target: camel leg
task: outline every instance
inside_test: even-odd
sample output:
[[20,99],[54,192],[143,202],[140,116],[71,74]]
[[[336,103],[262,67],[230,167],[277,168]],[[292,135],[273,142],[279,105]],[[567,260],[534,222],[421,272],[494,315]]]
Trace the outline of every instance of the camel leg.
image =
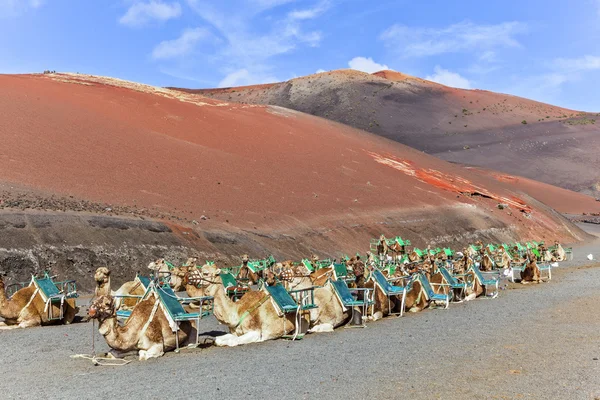
[[310,328],[309,332],[314,333],[333,332],[334,330],[334,328],[332,324],[328,323],[325,323],[314,326],[311,330]]
[[151,358],[157,358],[163,356],[164,354],[163,348],[162,344],[154,344],[147,350],[139,350],[139,360],[142,361],[147,360]]
[[25,319],[21,321],[18,325],[19,328],[26,328],[40,326],[43,324],[39,315],[33,316],[33,315],[29,318]]
[[222,347],[226,346],[230,347],[239,346],[237,345],[252,343],[261,341],[260,338],[260,333],[255,331],[251,331],[244,334],[239,337],[233,334],[228,334],[220,336],[215,339],[215,345]]
[[8,325],[4,322],[0,322],[0,330],[10,330],[19,328],[19,325]]

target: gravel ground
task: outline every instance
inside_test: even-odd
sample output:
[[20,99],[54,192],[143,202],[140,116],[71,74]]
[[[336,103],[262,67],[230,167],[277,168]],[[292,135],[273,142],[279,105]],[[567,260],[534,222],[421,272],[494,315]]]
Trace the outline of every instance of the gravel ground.
[[[338,399],[345,394],[361,398],[395,398],[586,399],[600,399],[600,313],[596,310],[600,299],[600,264],[590,264],[584,257],[591,252],[600,255],[600,240],[577,249],[575,260],[556,269],[551,283],[536,285],[513,285],[494,300],[481,299],[461,304],[452,304],[448,310],[429,310],[399,318],[390,318],[370,324],[364,329],[340,329],[333,333],[311,335],[297,342],[281,340],[232,348],[207,347],[168,354],[162,358],[118,367],[94,367],[89,361],[70,359],[71,354],[90,352],[92,327],[89,323],[1,332],[3,378],[0,382],[1,398],[91,398],[130,395],[145,398],[189,398],[192,394],[207,398],[305,398]],[[207,337],[225,331],[213,318],[203,324]],[[103,352],[109,349],[96,331],[96,351]]]

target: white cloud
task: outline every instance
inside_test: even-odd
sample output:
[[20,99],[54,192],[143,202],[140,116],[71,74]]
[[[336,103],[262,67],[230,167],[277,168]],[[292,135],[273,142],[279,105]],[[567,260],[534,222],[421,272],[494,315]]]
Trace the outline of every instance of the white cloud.
[[222,88],[227,87],[241,86],[257,84],[261,84],[277,82],[279,80],[272,76],[267,76],[257,75],[252,73],[246,69],[240,69],[230,73],[220,82],[218,86]]
[[448,86],[457,88],[470,89],[471,87],[469,80],[463,77],[457,73],[444,69],[437,65],[434,69],[434,74],[429,76],[425,77],[425,79],[442,84]]
[[371,58],[360,57],[356,57],[348,62],[349,68],[353,69],[368,73],[372,73],[377,72],[383,70],[387,70],[391,69],[386,65],[377,63]]
[[148,2],[137,2],[131,5],[127,12],[118,20],[121,24],[133,27],[137,27],[142,26],[154,20],[159,21],[166,21],[180,16],[182,11],[180,4],[176,2],[174,3],[166,3],[159,0],[152,0]]
[[323,38],[321,32],[316,29],[307,29],[307,21],[313,23],[324,14],[328,7],[329,1],[318,0],[311,2],[312,7],[285,13],[268,11],[295,0],[248,0],[241,2],[234,8],[224,2],[193,0],[186,0],[187,5],[214,30],[217,37],[222,40],[222,44],[211,53],[206,55],[206,62],[210,62],[216,69],[222,71],[225,76],[220,85],[245,84],[259,83],[272,80],[273,58],[293,52],[302,47],[317,47]]
[[585,55],[585,56],[578,58],[574,58],[570,59],[562,58],[556,59],[554,63],[560,70],[567,72],[572,72],[585,71],[596,70],[600,69],[600,56]]
[[327,72],[326,70],[322,69],[318,69],[316,72],[316,74]]
[[39,8],[45,4],[46,0],[0,0],[0,19],[4,18],[8,18],[15,17],[25,12],[30,9],[35,9]]
[[495,62],[497,58],[496,57],[496,53],[493,51],[490,50],[486,51],[479,56],[479,60],[485,62],[492,63],[490,62]]
[[399,48],[403,55],[410,57],[420,57],[476,50],[486,50],[501,47],[517,47],[521,44],[514,38],[527,30],[527,26],[519,22],[507,22],[495,25],[479,25],[469,22],[462,22],[443,28],[414,28],[397,24],[390,27],[381,34],[380,39],[386,41],[390,47]]
[[295,10],[289,13],[288,15],[291,19],[296,20],[302,20],[313,19],[319,16],[329,9],[330,5],[330,2],[326,0],[321,1],[311,8],[300,10]]
[[207,30],[202,28],[197,28],[185,30],[179,38],[172,40],[167,40],[160,43],[155,47],[152,53],[152,58],[157,59],[167,59],[179,57],[189,54],[193,49],[196,43],[211,36]]

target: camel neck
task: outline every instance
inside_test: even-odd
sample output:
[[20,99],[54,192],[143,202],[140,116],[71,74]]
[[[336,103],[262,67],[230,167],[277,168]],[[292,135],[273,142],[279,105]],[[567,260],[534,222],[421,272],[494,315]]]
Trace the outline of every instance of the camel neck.
[[231,327],[235,326],[238,322],[239,318],[238,308],[237,304],[232,301],[227,295],[223,285],[217,283],[216,291],[213,295],[214,299],[214,310],[213,312],[215,317],[218,321],[227,325]]
[[8,300],[6,296],[5,285],[3,280],[0,280],[0,310],[6,307]]

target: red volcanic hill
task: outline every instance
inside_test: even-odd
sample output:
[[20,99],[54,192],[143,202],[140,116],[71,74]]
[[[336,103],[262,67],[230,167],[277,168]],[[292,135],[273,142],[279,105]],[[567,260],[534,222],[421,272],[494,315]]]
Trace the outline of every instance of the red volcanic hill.
[[[17,192],[40,199],[27,205],[36,208],[53,208],[48,198],[86,201],[92,212],[105,212],[92,204],[110,204],[107,213],[132,212],[138,216],[153,216],[175,222],[205,238],[215,233],[235,233],[239,238],[212,242],[218,251],[231,251],[240,237],[269,238],[271,246],[329,251],[355,251],[379,234],[407,236],[417,243],[454,244],[480,238],[500,241],[543,238],[571,241],[583,238],[585,234],[548,207],[527,195],[523,188],[436,158],[387,139],[320,118],[278,107],[240,104],[108,78],[69,74],[0,76],[0,109],[2,113],[0,159],[4,167],[0,171],[4,205],[13,204]],[[546,201],[560,205],[566,213],[574,202],[579,200],[578,211],[600,212],[600,204],[587,197],[556,188],[556,196]],[[508,205],[500,210],[498,204]]]
[[598,115],[582,113],[514,96],[486,91],[457,89],[393,71],[382,71],[372,74],[349,70],[338,70],[298,78],[275,84],[221,89],[183,90],[222,100],[254,104],[272,104],[323,117],[383,136],[450,161],[483,167],[523,176],[572,190],[593,194],[600,197],[600,178],[596,167],[600,162],[600,130],[596,121]]

